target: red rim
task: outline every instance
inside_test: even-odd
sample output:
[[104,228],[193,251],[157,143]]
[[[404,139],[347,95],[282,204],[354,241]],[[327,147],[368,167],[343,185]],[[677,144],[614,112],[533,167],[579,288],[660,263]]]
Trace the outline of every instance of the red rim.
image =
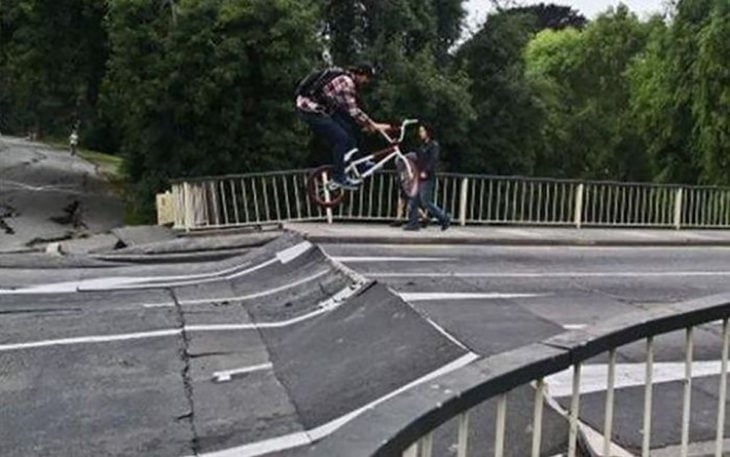
[[418,191],[418,171],[416,167],[416,163],[412,160],[406,157],[405,160],[409,163],[412,174],[409,178],[406,167],[402,162],[398,162],[397,166],[399,181],[403,192],[409,197],[415,196]]
[[[325,191],[323,179],[323,174],[328,182],[331,180],[333,165],[324,165],[314,170],[309,176],[307,182],[307,192],[311,201],[322,208],[332,208],[340,204],[344,198],[346,192],[342,189]],[[329,200],[327,197],[327,191],[329,194]]]

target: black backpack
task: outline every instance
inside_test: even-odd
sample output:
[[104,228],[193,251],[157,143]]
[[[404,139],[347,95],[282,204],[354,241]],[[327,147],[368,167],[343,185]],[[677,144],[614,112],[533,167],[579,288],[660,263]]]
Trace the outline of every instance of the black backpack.
[[326,100],[323,99],[322,89],[330,82],[336,78],[347,73],[346,71],[338,67],[332,67],[324,70],[318,70],[311,73],[298,83],[295,93],[295,97],[300,96],[304,96],[310,98],[319,103],[326,104]]

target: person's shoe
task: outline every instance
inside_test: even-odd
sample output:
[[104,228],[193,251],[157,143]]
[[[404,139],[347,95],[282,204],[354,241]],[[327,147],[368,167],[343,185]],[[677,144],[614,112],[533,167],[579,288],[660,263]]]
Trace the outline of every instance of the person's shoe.
[[444,231],[448,229],[451,223],[451,217],[447,215],[446,215],[444,219],[441,222],[441,230]]
[[403,225],[403,221],[399,220],[395,220],[389,224],[391,227],[400,227]]
[[328,184],[329,190],[335,190],[339,188],[347,190],[355,190],[358,188],[359,184],[350,179],[345,177],[346,178],[333,178]]
[[375,166],[376,166],[376,163],[371,160],[367,160],[367,161],[357,164],[358,171],[361,175],[365,173]]
[[428,227],[430,223],[430,220],[428,219],[422,219],[420,222],[422,228],[424,228],[424,229]]
[[418,225],[413,225],[409,223],[404,226],[403,225],[403,230],[406,231],[418,231],[420,230],[420,226]]

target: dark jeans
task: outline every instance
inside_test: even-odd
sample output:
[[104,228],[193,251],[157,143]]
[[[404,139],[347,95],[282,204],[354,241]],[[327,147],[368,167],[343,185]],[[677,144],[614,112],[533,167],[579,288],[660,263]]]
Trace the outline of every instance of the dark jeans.
[[434,203],[433,196],[435,185],[435,179],[429,179],[424,181],[420,181],[418,191],[415,196],[410,198],[408,213],[408,225],[414,226],[418,226],[418,210],[419,206],[428,210],[442,225],[448,218],[446,213]]
[[301,119],[306,122],[314,133],[323,137],[329,142],[332,147],[332,152],[335,180],[344,180],[344,157],[346,153],[358,147],[358,142],[359,134],[356,126],[354,122],[343,115],[336,113],[330,116],[328,115],[299,111]]

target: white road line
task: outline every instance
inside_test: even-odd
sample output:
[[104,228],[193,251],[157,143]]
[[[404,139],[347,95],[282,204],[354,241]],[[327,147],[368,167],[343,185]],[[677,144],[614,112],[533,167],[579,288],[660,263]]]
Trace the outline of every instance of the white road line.
[[289,263],[291,261],[295,259],[303,254],[313,247],[312,243],[305,241],[287,249],[281,251],[276,254],[276,258],[283,264]]
[[331,272],[331,270],[327,269],[318,272],[310,276],[298,280],[285,285],[259,292],[251,294],[239,296],[215,298],[209,298],[189,300],[180,300],[180,305],[194,305],[216,303],[224,301],[241,301],[264,297],[278,293],[298,286],[317,279]]
[[566,330],[581,330],[587,327],[587,324],[565,324],[561,326]]
[[431,273],[415,272],[411,273],[403,272],[378,272],[368,273],[368,277],[391,278],[502,278],[587,278],[616,277],[620,278],[627,277],[656,277],[660,278],[671,277],[723,277],[730,276],[730,271],[676,271],[672,272],[543,272],[517,273],[473,273],[447,272]]
[[286,264],[305,253],[314,246],[310,242],[305,241],[291,247],[277,252],[273,258],[254,266],[241,271],[242,268],[250,264],[250,262],[220,270],[198,274],[154,277],[109,277],[45,284],[15,289],[0,289],[0,294],[36,294],[59,293],[73,293],[81,291],[121,290],[134,289],[141,289],[185,286],[224,280],[229,280],[243,276],[278,262]]
[[448,364],[396,390],[362,407],[318,427],[306,431],[289,434],[270,439],[209,453],[200,454],[200,457],[253,457],[306,445],[318,440],[332,433],[365,411],[374,407],[413,387],[465,366],[479,358],[478,354],[468,353]]
[[270,363],[263,364],[252,366],[229,370],[214,372],[213,377],[214,381],[219,382],[226,382],[231,380],[233,376],[242,374],[246,374],[255,372],[273,369],[273,365],[274,364]]
[[331,259],[341,262],[348,263],[384,262],[434,262],[451,261],[456,260],[455,258],[445,257],[379,257],[357,256],[348,257],[344,256],[338,257],[336,256]]
[[[606,391],[606,386],[608,366],[604,364],[588,364],[582,366],[580,392],[583,394]],[[645,373],[646,367],[645,363],[628,363],[624,364],[616,364],[615,389],[645,385]],[[685,376],[685,362],[654,362],[653,380],[655,384],[683,380]],[[548,393],[554,397],[566,397],[571,395],[572,391],[572,368],[549,376],[545,380],[548,386]],[[721,361],[695,361],[692,366],[692,377],[700,377],[721,374]]]
[[316,310],[301,316],[282,321],[250,323],[246,324],[222,324],[200,325],[191,325],[185,327],[186,331],[212,331],[235,330],[246,330],[263,329],[282,328],[290,326],[300,322],[305,321],[340,307],[349,298],[359,291],[364,284],[360,283],[343,289],[328,299],[318,304]]
[[409,302],[420,301],[449,300],[498,299],[532,298],[548,296],[550,294],[505,293],[399,293],[402,299]]
[[5,352],[23,349],[27,349],[54,346],[59,346],[120,341],[142,339],[156,338],[181,334],[182,329],[164,329],[153,331],[123,334],[109,335],[98,335],[47,340],[23,343],[7,344],[0,345],[0,352]]
[[[189,325],[184,327],[185,332],[207,332],[241,330],[252,330],[276,328],[281,328],[293,325],[333,310],[344,304],[347,299],[359,291],[364,284],[360,283],[344,288],[328,299],[318,304],[318,309],[302,316],[282,321],[234,324]],[[113,342],[118,341],[155,338],[178,335],[184,329],[178,328],[123,334],[100,335],[44,340],[21,343],[0,344],[0,352],[7,352],[17,350],[56,346]]]

